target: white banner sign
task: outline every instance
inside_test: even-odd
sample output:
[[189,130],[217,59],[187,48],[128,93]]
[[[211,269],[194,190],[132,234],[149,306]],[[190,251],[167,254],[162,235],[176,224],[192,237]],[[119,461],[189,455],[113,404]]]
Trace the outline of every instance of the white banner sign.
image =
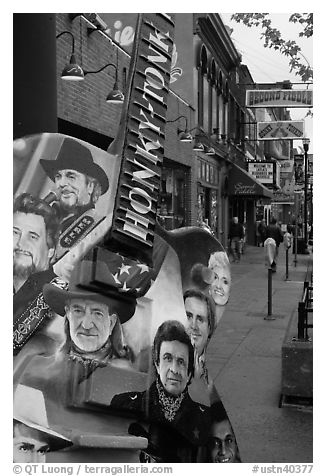
[[304,121],[276,121],[272,122],[257,122],[257,140],[269,140],[292,139],[302,139],[304,136]]
[[273,182],[273,163],[259,163],[255,162],[257,163],[249,163],[248,166],[248,172],[252,175],[260,182],[264,184],[272,184]]
[[281,90],[246,90],[246,106],[251,108],[272,107],[294,107],[296,108],[301,107],[308,108],[313,106],[313,90]]

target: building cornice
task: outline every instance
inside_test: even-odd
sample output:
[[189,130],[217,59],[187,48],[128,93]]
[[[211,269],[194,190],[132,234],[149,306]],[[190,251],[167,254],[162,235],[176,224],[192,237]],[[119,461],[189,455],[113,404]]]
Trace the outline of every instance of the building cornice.
[[224,67],[226,71],[228,71],[241,64],[241,56],[236,49],[219,14],[215,13],[209,13],[205,14],[197,14],[197,26],[198,24],[197,32],[210,50],[218,62],[220,64]]

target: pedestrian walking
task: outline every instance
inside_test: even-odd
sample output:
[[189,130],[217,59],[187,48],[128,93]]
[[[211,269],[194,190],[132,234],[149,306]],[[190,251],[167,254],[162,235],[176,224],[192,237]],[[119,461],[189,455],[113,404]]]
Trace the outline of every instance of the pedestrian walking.
[[265,220],[261,220],[261,221],[258,225],[258,231],[259,237],[258,246],[260,246],[260,242],[264,247],[264,243],[266,239],[266,228],[267,228]]
[[229,232],[229,236],[228,237],[230,241],[231,255],[232,253],[233,262],[239,262],[240,260],[240,240],[242,240],[244,236],[243,226],[239,223],[238,218],[239,217],[233,217]]
[[281,230],[277,223],[276,219],[273,217],[270,222],[266,229],[266,239],[271,238],[275,241],[276,248],[275,251],[274,259],[271,265],[272,271],[276,272],[277,261],[278,253],[279,246],[282,241],[283,243],[283,235]]
[[246,226],[244,223],[242,226],[243,232],[243,236],[240,240],[239,244],[239,248],[240,254],[244,254],[246,242]]
[[291,248],[293,239],[291,231],[291,225],[287,225],[287,230],[284,234],[283,237],[283,241],[285,249],[289,249]]

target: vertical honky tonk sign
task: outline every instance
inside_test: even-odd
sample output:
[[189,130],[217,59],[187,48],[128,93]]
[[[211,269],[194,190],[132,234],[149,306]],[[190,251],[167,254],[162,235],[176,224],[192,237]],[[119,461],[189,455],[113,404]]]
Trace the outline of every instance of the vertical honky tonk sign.
[[121,167],[114,210],[112,227],[105,241],[106,246],[124,253],[133,258],[140,259],[151,265],[151,253],[153,244],[157,205],[164,148],[167,101],[169,89],[171,60],[173,47],[174,20],[172,15],[164,14],[145,14],[139,15],[129,74],[129,89],[126,95],[125,106],[122,112],[119,133],[109,151],[121,155]]

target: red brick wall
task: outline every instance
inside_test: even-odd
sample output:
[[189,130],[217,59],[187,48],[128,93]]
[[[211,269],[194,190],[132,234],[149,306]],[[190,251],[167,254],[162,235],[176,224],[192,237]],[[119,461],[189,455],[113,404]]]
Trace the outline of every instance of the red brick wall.
[[[66,63],[69,63],[71,51],[71,37],[65,34],[57,40],[57,82],[58,104],[58,117],[98,132],[110,137],[115,137],[119,123],[121,106],[107,104],[105,100],[108,93],[113,88],[115,77],[115,71],[113,67],[106,68],[101,73],[87,75],[83,81],[77,82],[61,81],[61,73]],[[117,50],[118,52],[119,82],[119,88],[122,89],[122,71],[124,67],[128,69],[130,60],[128,56],[119,50],[107,39],[100,33],[96,31],[89,35],[87,33],[87,24],[81,17],[77,17],[71,22],[68,14],[57,14],[57,34],[68,29],[75,37],[75,52],[77,61],[86,71],[98,70],[108,62],[117,64]]]
[[[105,100],[109,90],[113,87],[115,76],[114,68],[109,67],[100,73],[87,75],[83,81],[77,82],[62,81],[61,73],[65,65],[69,63],[71,52],[71,35],[64,35],[57,40],[57,78],[58,118],[65,120],[105,135],[111,138],[115,137],[119,125],[121,106],[107,104]],[[75,47],[76,61],[86,70],[96,70],[110,62],[116,64],[117,47],[97,31],[87,35],[87,22],[79,16],[70,22],[69,14],[57,14],[57,35],[61,32],[66,30],[71,32],[75,37]],[[186,221],[188,225],[195,224],[196,184],[196,167],[195,158],[192,152],[192,144],[182,143],[178,140],[177,128],[185,130],[185,119],[166,125],[165,157],[188,168],[188,174],[186,188]],[[168,97],[167,119],[172,120],[181,115],[187,116],[188,130],[194,126],[194,110],[171,92]],[[127,68],[128,73],[130,57],[118,49],[119,86],[122,90],[122,74],[123,68]]]

